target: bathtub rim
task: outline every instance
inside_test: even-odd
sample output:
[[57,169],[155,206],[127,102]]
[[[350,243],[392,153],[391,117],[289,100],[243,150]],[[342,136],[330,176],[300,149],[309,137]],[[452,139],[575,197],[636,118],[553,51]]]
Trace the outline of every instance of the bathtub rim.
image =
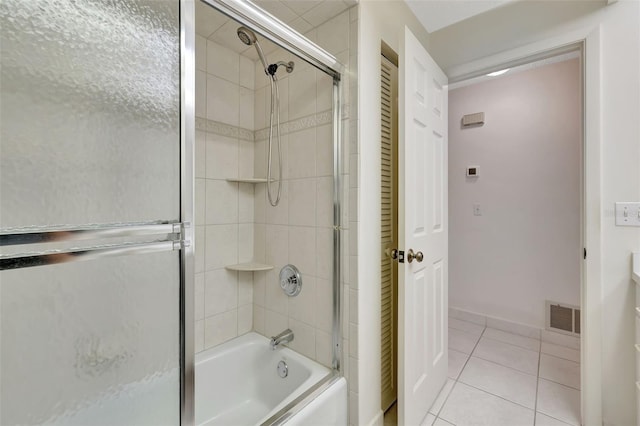
[[[285,346],[282,349],[286,350],[286,355],[290,355],[304,363],[311,363],[310,368],[311,377],[321,372],[325,374],[276,412],[261,423],[260,426],[280,425],[285,423],[303,409],[322,393],[345,376],[337,369],[328,367],[300,353],[289,347]],[[221,344],[195,354],[194,370],[201,364],[211,360],[225,355],[237,349],[239,345],[268,344],[269,339],[255,331],[250,331],[242,335]]]
[[332,369],[329,374],[301,394],[280,410],[260,424],[260,426],[275,426],[284,424],[313,401],[321,394],[331,387],[344,377],[338,370]]
[[[221,357],[238,349],[239,345],[261,345],[268,347],[270,339],[255,331],[250,331],[218,345],[204,350],[195,355],[195,366],[215,358]],[[326,377],[331,375],[332,369],[284,344],[284,346],[275,350],[275,352],[282,352],[282,356],[287,356],[306,365],[311,362],[309,366],[310,378],[323,373],[320,382]]]

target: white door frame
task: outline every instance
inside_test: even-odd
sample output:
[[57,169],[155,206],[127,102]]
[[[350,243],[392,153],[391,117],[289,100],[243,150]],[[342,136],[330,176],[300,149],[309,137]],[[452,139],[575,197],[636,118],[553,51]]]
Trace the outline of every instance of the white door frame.
[[587,251],[587,259],[581,263],[581,407],[582,424],[593,425],[602,424],[602,371],[601,350],[602,340],[601,317],[602,287],[601,254],[601,214],[602,210],[601,191],[601,147],[602,143],[601,130],[601,43],[600,26],[598,25],[526,45],[483,58],[445,70],[451,83],[482,75],[495,70],[530,62],[538,57],[548,56],[550,52],[563,50],[571,46],[581,45],[583,50],[583,105],[582,228],[582,242]]

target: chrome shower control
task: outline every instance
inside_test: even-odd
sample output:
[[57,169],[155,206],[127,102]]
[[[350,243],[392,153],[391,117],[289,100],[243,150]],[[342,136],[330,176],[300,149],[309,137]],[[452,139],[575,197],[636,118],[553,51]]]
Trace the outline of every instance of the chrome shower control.
[[288,296],[292,297],[296,296],[300,293],[302,285],[302,279],[299,271],[294,265],[288,264],[283,267],[280,272],[279,277],[280,281],[280,285],[284,293]]

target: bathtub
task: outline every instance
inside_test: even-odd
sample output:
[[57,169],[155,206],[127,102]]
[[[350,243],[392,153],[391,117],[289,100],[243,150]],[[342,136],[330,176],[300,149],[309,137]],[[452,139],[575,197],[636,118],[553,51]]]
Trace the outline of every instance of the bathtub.
[[[285,347],[272,350],[268,339],[256,333],[248,333],[216,347],[197,354],[195,368],[195,423],[200,426],[221,425],[227,426],[242,425],[257,425],[267,421],[289,424],[347,425],[347,395],[345,379],[334,375],[331,370]],[[287,374],[285,378],[280,377],[278,366],[281,360],[287,365]],[[298,400],[294,409],[282,410],[294,400]],[[322,389],[312,390],[314,384],[323,381]]]

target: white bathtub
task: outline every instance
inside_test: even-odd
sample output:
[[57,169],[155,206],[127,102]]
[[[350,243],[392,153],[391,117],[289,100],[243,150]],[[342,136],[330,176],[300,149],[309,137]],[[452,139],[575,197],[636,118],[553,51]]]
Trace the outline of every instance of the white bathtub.
[[[322,379],[331,375],[331,370],[285,347],[271,350],[268,339],[256,333],[249,333],[196,355],[195,376],[195,423],[200,426],[219,425],[229,426],[261,424]],[[344,378],[339,378],[325,391],[285,421],[289,424],[347,425],[347,403],[346,382]],[[279,376],[277,367],[280,361],[284,361],[288,367],[288,375],[284,379]]]

